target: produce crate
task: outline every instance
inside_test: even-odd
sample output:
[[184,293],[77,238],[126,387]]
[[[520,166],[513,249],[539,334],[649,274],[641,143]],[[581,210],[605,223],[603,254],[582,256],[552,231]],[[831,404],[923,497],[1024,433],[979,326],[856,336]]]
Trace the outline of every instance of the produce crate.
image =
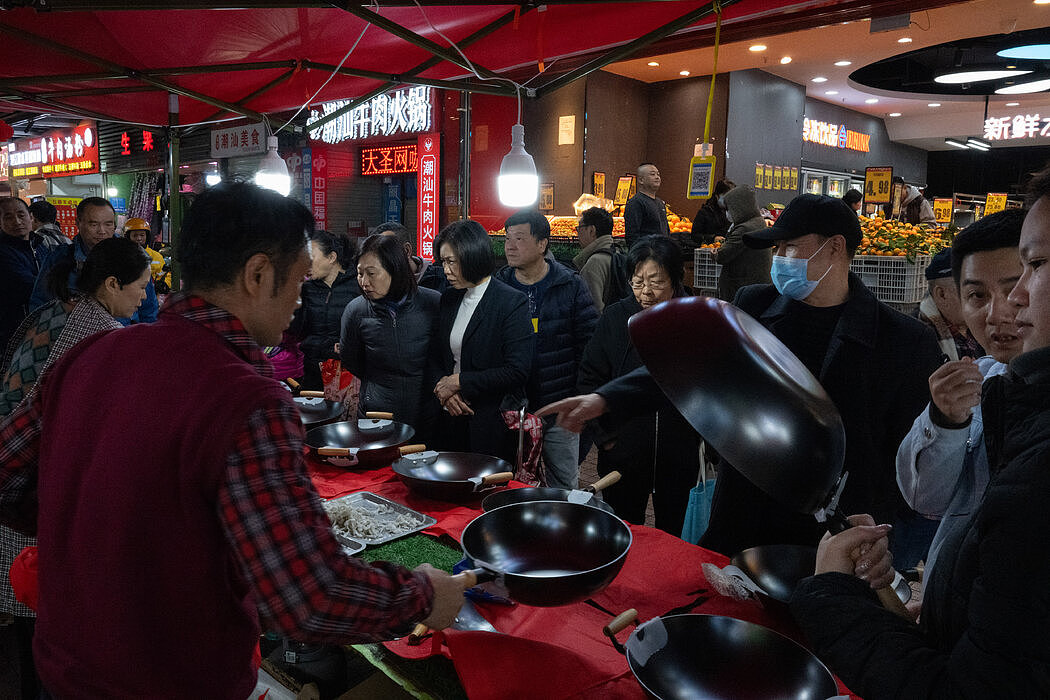
[[851,264],[851,271],[856,274],[880,301],[892,304],[913,304],[921,301],[927,291],[927,284],[924,273],[932,258],[930,255],[920,255],[911,260],[903,256],[885,256],[865,255],[855,257]]
[[717,284],[722,265],[716,263],[713,254],[715,249],[696,248],[694,252],[694,291],[698,294],[710,296],[717,296]]

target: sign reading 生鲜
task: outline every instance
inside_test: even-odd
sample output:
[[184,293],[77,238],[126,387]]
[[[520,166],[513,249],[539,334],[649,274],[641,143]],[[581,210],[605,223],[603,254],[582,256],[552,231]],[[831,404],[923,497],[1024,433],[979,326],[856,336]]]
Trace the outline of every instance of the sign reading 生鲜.
[[848,130],[845,125],[833,124],[813,119],[805,118],[803,125],[803,140],[831,147],[847,149],[862,152],[869,152],[871,135]]
[[50,130],[41,136],[14,140],[9,149],[9,178],[47,178],[96,173],[100,171],[97,123],[86,119],[75,126]]
[[350,101],[340,100],[323,104],[320,110],[311,110],[307,123],[310,138],[332,144],[347,140],[354,140],[422,133],[430,130],[433,122],[433,109],[430,86],[415,86],[397,90],[377,96],[317,128],[309,129],[310,125],[327,115],[344,108]]
[[440,134],[432,133],[419,136],[417,146],[418,160],[417,209],[417,252],[423,259],[431,261],[435,260],[434,241],[439,228],[440,174]]

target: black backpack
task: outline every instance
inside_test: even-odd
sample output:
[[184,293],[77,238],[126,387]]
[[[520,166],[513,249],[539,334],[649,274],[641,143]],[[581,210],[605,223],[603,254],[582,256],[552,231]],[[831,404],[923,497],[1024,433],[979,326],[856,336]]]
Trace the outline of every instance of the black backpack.
[[614,245],[610,248],[597,251],[595,253],[604,253],[609,255],[611,259],[610,272],[604,291],[603,304],[607,306],[625,298],[632,291],[629,284],[630,274],[627,256],[619,246]]

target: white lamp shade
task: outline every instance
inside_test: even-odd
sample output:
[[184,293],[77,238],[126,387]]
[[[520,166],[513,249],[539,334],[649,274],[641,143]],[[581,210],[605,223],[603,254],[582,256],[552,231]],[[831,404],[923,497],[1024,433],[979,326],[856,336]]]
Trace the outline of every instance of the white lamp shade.
[[524,150],[524,127],[519,123],[512,127],[512,143],[510,151],[503,159],[497,181],[499,198],[503,205],[518,208],[531,205],[537,200],[539,180],[533,158]]
[[286,164],[277,152],[277,138],[272,136],[267,139],[268,148],[266,153],[261,161],[255,177],[255,183],[259,186],[273,190],[286,197],[290,190],[290,178]]

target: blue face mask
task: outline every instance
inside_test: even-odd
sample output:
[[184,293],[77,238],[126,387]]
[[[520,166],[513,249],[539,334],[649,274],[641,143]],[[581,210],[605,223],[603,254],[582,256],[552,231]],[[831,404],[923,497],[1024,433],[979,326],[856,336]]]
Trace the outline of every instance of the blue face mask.
[[796,300],[803,300],[813,293],[819,284],[828,273],[831,267],[817,280],[808,280],[808,262],[819,253],[827,243],[827,240],[810,258],[791,258],[784,256],[774,255],[772,260],[771,273],[772,282],[777,290],[783,295]]

